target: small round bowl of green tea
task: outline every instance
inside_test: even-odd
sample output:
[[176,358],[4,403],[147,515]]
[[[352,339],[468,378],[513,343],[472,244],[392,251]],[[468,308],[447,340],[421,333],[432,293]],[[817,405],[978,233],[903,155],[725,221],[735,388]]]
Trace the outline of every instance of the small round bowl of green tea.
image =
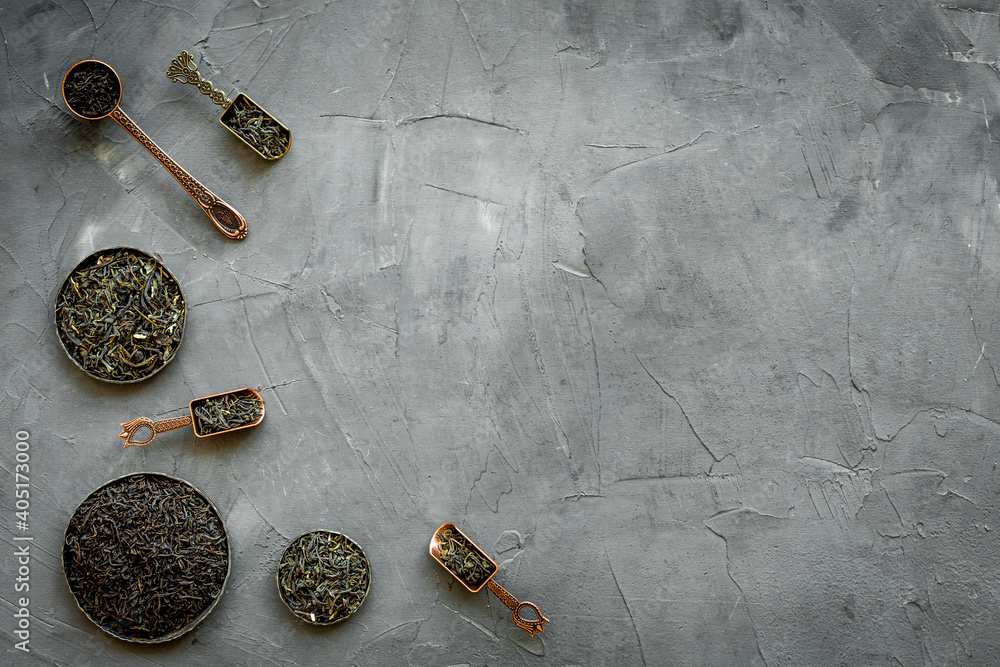
[[62,283],[55,300],[55,321],[57,333],[64,350],[76,366],[95,379],[115,383],[132,383],[147,379],[161,370],[173,359],[183,338],[186,312],[185,300],[178,282],[160,261],[148,253],[133,248],[117,247],[95,252],[81,261]]
[[358,544],[343,534],[324,530],[315,530],[303,534],[292,540],[279,559],[276,578],[279,595],[291,612],[304,621],[318,625],[328,625],[344,620],[354,614],[366,598],[371,584],[371,567],[366,555]]
[[194,628],[213,609],[223,592],[230,570],[230,548],[223,520],[211,501],[188,482],[158,473],[142,472],[115,479],[98,488],[79,505],[67,525],[62,544],[62,564],[67,583],[81,611],[102,630],[122,640],[144,643],[158,643],[173,640]]

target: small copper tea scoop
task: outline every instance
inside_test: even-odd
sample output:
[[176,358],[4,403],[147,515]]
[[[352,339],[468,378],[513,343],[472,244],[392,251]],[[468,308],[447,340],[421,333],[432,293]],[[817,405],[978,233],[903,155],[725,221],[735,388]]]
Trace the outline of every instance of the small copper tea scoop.
[[[121,424],[122,430],[118,437],[126,440],[124,447],[133,446],[144,446],[150,444],[158,434],[191,425],[197,437],[207,437],[223,433],[227,433],[258,425],[264,417],[264,404],[261,395],[250,387],[192,400],[189,405],[190,415],[156,421],[143,417]],[[141,440],[135,437],[138,430],[144,428],[149,429],[150,433],[148,438]]]
[[263,158],[270,160],[275,160],[286,154],[290,147],[291,135],[288,129],[246,95],[239,93],[230,101],[222,91],[214,88],[212,82],[202,77],[193,61],[193,57],[187,51],[183,51],[172,60],[165,74],[172,81],[194,85],[217,105],[226,107],[219,119],[220,123]]
[[[543,624],[550,621],[542,615],[538,606],[530,602],[520,602],[512,595],[493,580],[498,568],[497,564],[452,523],[444,523],[434,534],[430,543],[429,554],[471,592],[476,593],[485,586],[512,612],[512,621],[519,627],[533,636],[535,632],[544,632]],[[529,608],[536,616],[535,620],[522,615],[523,608]]]
[[85,60],[75,64],[67,72],[62,83],[62,94],[68,109],[78,117],[88,120],[98,120],[109,116],[150,152],[170,173],[178,181],[223,234],[230,238],[241,240],[247,236],[247,225],[245,219],[233,208],[206,188],[175,162],[146,135],[121,109],[119,105],[122,98],[121,82],[115,70],[105,63],[94,60]]

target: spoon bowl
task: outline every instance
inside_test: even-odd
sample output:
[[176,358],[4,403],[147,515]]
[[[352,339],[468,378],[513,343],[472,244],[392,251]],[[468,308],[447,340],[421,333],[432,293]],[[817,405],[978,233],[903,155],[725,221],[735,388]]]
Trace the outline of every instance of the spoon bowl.
[[109,116],[121,102],[122,90],[120,79],[115,71],[104,62],[93,60],[86,60],[77,63],[67,71],[62,84],[63,99],[70,111],[84,120],[97,120]]

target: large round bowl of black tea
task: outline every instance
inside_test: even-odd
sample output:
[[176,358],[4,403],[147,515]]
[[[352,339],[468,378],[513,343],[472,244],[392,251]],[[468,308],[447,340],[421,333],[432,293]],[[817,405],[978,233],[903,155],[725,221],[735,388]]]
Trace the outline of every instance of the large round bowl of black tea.
[[62,562],[66,580],[79,608],[101,629],[117,638],[132,642],[155,643],[172,640],[191,630],[212,610],[222,594],[230,569],[230,548],[222,517],[207,497],[186,481],[158,473],[142,472],[112,480],[91,493],[74,512],[65,531],[62,548]]
[[371,584],[371,567],[366,555],[358,544],[344,534],[325,530],[315,530],[303,534],[292,540],[280,558],[276,575],[279,594],[286,606],[299,618],[313,624],[327,625],[339,622],[353,615],[365,600]]
[[98,251],[83,259],[62,283],[55,300],[55,325],[62,347],[74,364],[93,378],[114,383],[133,383],[149,378],[164,368],[174,357],[183,337],[186,313],[185,301],[179,283],[160,261],[148,253],[131,248],[117,247]]

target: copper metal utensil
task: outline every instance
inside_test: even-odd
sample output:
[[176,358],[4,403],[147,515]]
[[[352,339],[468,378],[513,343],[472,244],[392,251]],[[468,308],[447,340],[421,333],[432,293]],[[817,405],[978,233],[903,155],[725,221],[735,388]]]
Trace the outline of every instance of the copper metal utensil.
[[[429,546],[430,555],[436,560],[466,588],[475,594],[485,586],[512,612],[512,621],[519,627],[533,636],[535,632],[544,632],[543,624],[550,620],[543,616],[538,606],[530,602],[520,602],[511,594],[493,580],[498,568],[497,564],[452,523],[445,523],[435,531]],[[469,549],[473,558],[486,565],[484,573],[485,577],[471,584],[446,563],[442,553],[455,545],[455,534],[465,542],[457,547]],[[532,610],[536,619],[527,618],[521,614],[524,608]]]
[[225,107],[223,114],[219,117],[219,122],[260,156],[269,160],[276,160],[286,154],[290,148],[291,134],[289,130],[255,102],[241,92],[231,100],[221,91],[214,88],[212,82],[202,77],[193,61],[193,57],[187,51],[183,51],[172,60],[165,74],[171,81],[194,85],[217,105]]
[[65,75],[62,86],[62,92],[65,103],[72,113],[85,120],[97,120],[108,117],[115,121],[152,154],[184,188],[222,233],[230,238],[240,240],[246,237],[248,229],[245,219],[232,207],[205,187],[175,162],[146,135],[121,109],[122,89],[120,79],[114,69],[107,64],[96,60],[84,60],[73,65]]
[[[258,425],[264,418],[264,406],[262,397],[258,392],[250,388],[241,389],[192,400],[189,405],[189,415],[156,421],[143,417],[137,418],[129,422],[120,424],[123,430],[118,436],[126,441],[124,447],[133,446],[144,446],[150,444],[158,434],[191,425],[197,437],[207,437],[224,433],[228,433]],[[198,410],[214,399],[218,399],[229,396],[238,397],[251,397],[259,403],[260,414],[252,421],[214,431],[207,431],[198,415]],[[141,440],[135,438],[138,429],[149,428],[150,434],[148,438]]]

